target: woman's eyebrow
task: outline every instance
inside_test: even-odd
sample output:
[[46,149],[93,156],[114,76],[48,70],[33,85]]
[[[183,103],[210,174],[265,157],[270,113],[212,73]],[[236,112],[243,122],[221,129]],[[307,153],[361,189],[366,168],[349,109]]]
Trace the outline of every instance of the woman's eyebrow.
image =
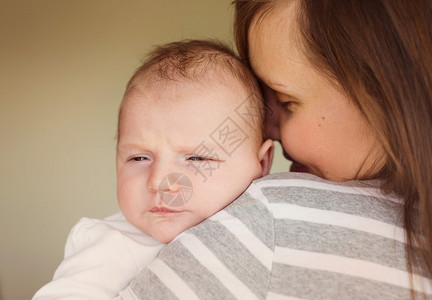
[[275,81],[272,79],[267,78],[263,76],[259,76],[258,74],[255,74],[256,77],[258,77],[259,82],[264,84],[270,87],[272,86],[276,86],[284,88],[289,90],[289,87],[285,84]]
[[277,82],[273,81],[269,81],[269,84],[273,86],[277,86],[287,89],[289,89],[287,85]]
[[270,88],[274,90],[274,87],[278,87],[284,89],[281,91],[285,94],[289,94],[291,95],[296,94],[292,89],[291,87],[290,87],[286,84],[279,82],[271,80],[262,80],[262,82],[268,86]]

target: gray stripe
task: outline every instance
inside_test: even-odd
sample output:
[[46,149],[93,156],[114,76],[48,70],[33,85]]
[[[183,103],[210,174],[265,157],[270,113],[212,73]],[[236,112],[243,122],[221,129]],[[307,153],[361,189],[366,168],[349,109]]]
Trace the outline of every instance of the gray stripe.
[[260,299],[264,299],[267,293],[268,283],[270,279],[270,271],[256,259],[248,249],[232,234],[224,226],[217,222],[206,222],[201,224],[201,226],[192,228],[189,232],[195,234],[229,270],[234,275],[241,281]]
[[[184,246],[179,242],[177,241],[170,244],[170,247],[165,247],[160,253],[159,258],[163,260],[195,293],[200,299],[235,299],[233,295],[221,284],[217,278],[198,262]],[[144,277],[141,281],[147,281]],[[163,289],[167,289],[165,286]]]
[[369,180],[361,181],[355,180],[343,182],[337,182],[329,181],[324,179],[308,173],[288,172],[282,172],[278,173],[273,173],[255,180],[255,182],[274,180],[278,180],[291,179],[313,181],[330,185],[337,186],[351,187],[368,188],[377,188],[380,184],[380,180]]
[[398,216],[401,205],[385,199],[362,195],[345,194],[337,192],[324,190],[301,187],[269,187],[261,189],[270,203],[285,203],[298,205],[306,207],[333,211],[357,215],[392,224],[399,224]]
[[404,244],[391,239],[367,233],[330,225],[317,224],[300,221],[286,220],[275,220],[276,234],[277,238],[276,242],[277,246],[301,250],[331,254],[369,261],[371,262],[406,271],[405,253]]
[[235,217],[240,219],[256,237],[262,241],[265,245],[271,249],[273,249],[274,245],[273,224],[273,216],[266,206],[259,201],[255,199],[246,192],[235,201],[225,208],[226,211]]
[[138,275],[135,279],[131,282],[130,287],[138,297],[140,299],[171,300],[178,299],[159,279],[154,273],[147,269],[143,269]]
[[389,284],[330,272],[313,270],[278,264],[274,264],[271,286],[271,291],[277,293],[304,299],[370,299],[374,300],[381,299],[410,299],[410,290]]

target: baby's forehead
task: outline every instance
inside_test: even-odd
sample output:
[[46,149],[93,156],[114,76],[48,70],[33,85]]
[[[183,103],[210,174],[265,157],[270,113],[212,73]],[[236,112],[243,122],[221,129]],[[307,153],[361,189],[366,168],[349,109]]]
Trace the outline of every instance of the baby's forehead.
[[[210,114],[206,113],[209,118],[203,121],[212,125],[211,132],[216,136],[224,136],[231,139],[237,139],[236,134],[245,136],[249,139],[259,142],[262,138],[262,128],[259,108],[254,103],[261,100],[259,95],[254,93],[248,94],[246,91],[239,93],[240,88],[245,90],[238,81],[232,80],[228,82],[219,80],[207,81],[177,80],[179,81],[167,80],[144,79],[130,88],[123,101],[120,116],[119,128],[121,123],[128,122],[129,118],[127,115],[131,115],[144,108],[155,111],[161,117],[167,114],[171,115],[176,113],[176,109],[180,106],[183,108],[188,107],[192,109],[181,112],[189,116],[188,121],[195,126],[200,126],[197,122],[197,115],[205,111],[215,112]],[[226,136],[229,132],[230,136]]]

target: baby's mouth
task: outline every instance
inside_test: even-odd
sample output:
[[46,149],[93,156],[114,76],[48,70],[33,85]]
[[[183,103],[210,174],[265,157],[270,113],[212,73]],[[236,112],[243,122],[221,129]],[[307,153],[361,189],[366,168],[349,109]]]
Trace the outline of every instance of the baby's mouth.
[[151,213],[161,215],[169,214],[174,213],[178,213],[181,211],[173,210],[163,207],[153,207],[150,211]]

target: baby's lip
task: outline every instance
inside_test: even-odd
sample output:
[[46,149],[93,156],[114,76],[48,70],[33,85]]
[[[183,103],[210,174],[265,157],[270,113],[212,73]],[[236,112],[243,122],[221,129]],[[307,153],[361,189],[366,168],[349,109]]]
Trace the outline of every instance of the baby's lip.
[[149,212],[156,214],[164,215],[167,214],[174,213],[178,213],[182,211],[174,210],[164,207],[158,207],[156,206],[149,210]]

